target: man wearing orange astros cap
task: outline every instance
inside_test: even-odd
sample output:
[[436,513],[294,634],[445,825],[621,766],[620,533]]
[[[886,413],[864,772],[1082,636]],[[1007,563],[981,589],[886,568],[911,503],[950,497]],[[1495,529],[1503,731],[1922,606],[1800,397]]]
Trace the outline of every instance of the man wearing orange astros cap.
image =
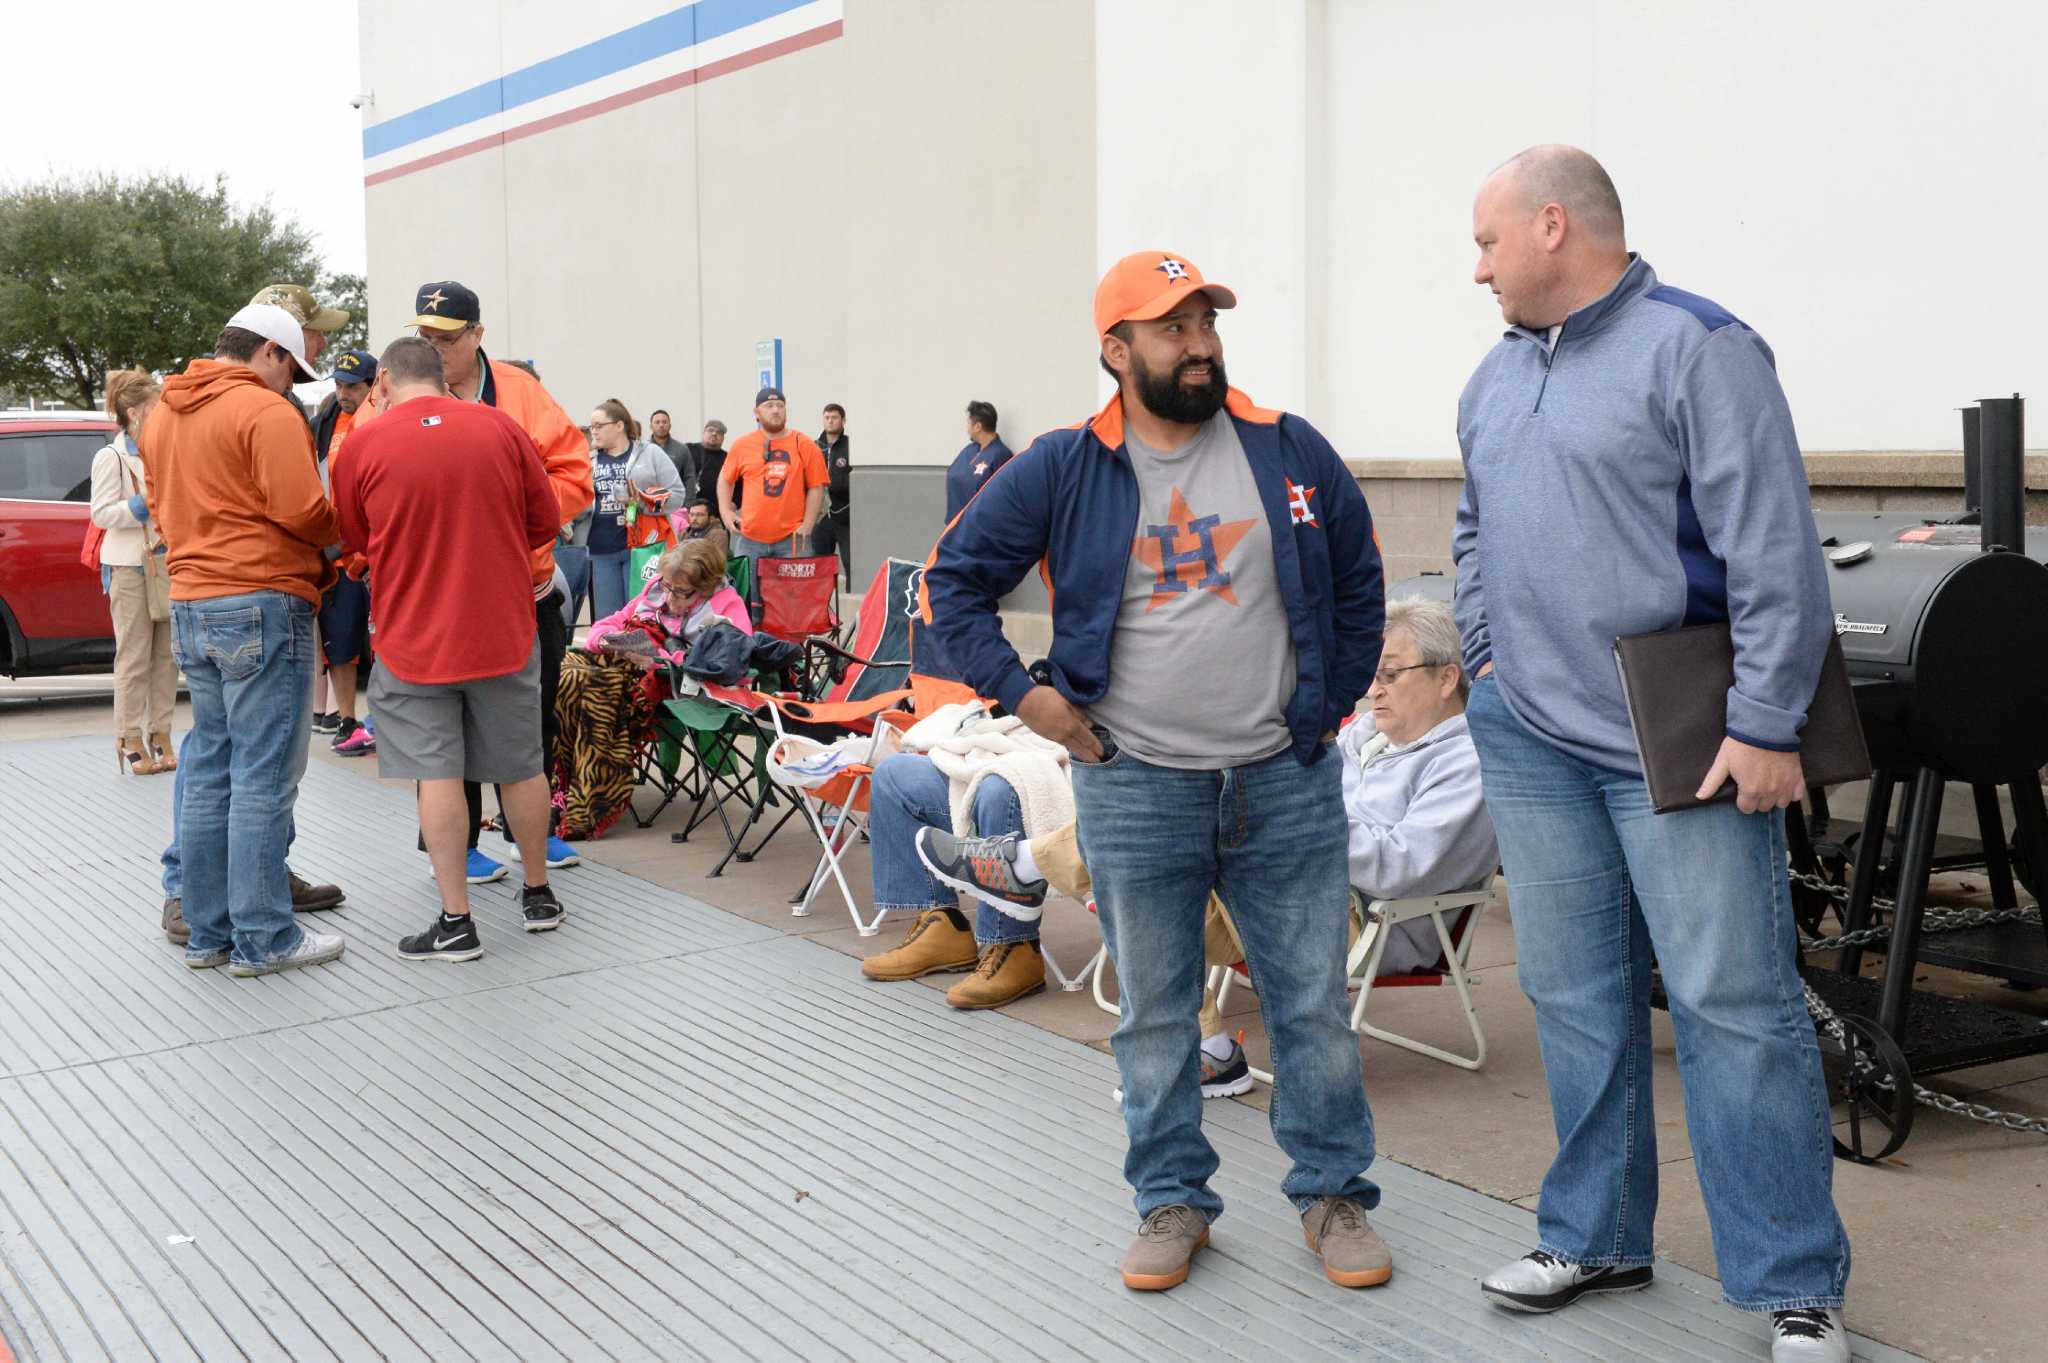
[[[1356,1041],[1345,1016],[1347,828],[1333,734],[1369,686],[1380,655],[1384,585],[1368,509],[1339,455],[1302,417],[1260,408],[1228,385],[1216,316],[1238,300],[1173,251],[1127,255],[1102,278],[1093,311],[1100,361],[1120,390],[1091,421],[1043,436],[992,476],[941,539],[926,577],[934,635],[967,683],[1070,751],[1082,857],[1092,872],[1102,928],[1120,982],[1122,1019],[1114,1035],[1129,1143],[1125,1165],[1142,1225],[1121,1266],[1127,1287],[1157,1291],[1182,1282],[1223,1203],[1209,1185],[1219,1160],[1202,1132],[1197,1017],[1204,978],[1204,909],[1212,889],[1231,904],[1274,1043],[1274,1135],[1294,1163],[1282,1184],[1330,1281],[1359,1288],[1387,1281],[1392,1257],[1366,1219],[1380,1192],[1364,1175],[1375,1154]],[[1003,635],[997,602],[1042,561],[1053,596],[1050,655],[1027,669]]]

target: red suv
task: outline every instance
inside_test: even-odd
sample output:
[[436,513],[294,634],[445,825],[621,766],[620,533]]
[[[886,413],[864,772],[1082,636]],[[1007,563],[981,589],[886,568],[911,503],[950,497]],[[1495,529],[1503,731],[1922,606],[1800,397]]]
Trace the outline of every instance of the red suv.
[[108,670],[114,657],[111,617],[97,571],[80,563],[80,552],[88,524],[92,456],[114,436],[111,420],[95,413],[51,411],[0,411],[0,674],[19,677],[85,668]]

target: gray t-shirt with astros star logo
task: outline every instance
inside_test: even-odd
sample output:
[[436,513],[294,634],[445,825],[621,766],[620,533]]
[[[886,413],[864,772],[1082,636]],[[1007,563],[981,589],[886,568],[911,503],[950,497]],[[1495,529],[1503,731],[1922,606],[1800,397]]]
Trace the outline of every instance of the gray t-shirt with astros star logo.
[[1126,433],[1126,447],[1140,490],[1141,508],[1113,639],[1107,693],[1089,709],[1092,721],[1108,729],[1122,749],[1147,762],[1174,768],[1213,770],[1259,761],[1286,749],[1292,741],[1283,710],[1295,687],[1297,672],[1292,636],[1275,569],[1271,533],[1246,456],[1227,411],[1219,411],[1190,441],[1171,453],[1157,451]]

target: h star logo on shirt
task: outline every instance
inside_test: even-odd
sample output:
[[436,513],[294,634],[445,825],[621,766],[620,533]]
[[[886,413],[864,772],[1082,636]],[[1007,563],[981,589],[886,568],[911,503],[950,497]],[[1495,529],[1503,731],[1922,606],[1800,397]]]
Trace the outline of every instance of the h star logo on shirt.
[[1133,553],[1157,575],[1147,613],[1186,594],[1191,587],[1210,592],[1236,606],[1239,601],[1231,587],[1231,575],[1221,566],[1255,523],[1252,519],[1223,523],[1218,515],[1195,517],[1177,486],[1170,496],[1168,524],[1147,526],[1133,544]]
[[1289,499],[1290,518],[1292,524],[1304,524],[1315,526],[1319,524],[1310,506],[1310,501],[1318,489],[1314,487],[1303,487],[1290,480],[1286,483]]

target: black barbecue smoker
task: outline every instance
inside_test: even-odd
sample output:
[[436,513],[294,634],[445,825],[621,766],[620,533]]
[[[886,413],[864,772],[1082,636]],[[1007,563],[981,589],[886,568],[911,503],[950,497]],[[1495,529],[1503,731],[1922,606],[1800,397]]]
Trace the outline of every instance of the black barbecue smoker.
[[[2024,405],[2018,396],[1984,400],[1964,413],[1966,505],[1961,515],[1821,515],[1820,524],[1836,625],[1874,767],[1861,828],[1827,821],[1823,792],[1787,822],[1796,879],[1811,907],[1815,892],[1841,902],[1843,947],[1837,968],[1806,970],[1837,1096],[1850,1104],[1850,1139],[1838,1152],[1869,1163],[1904,1144],[1915,1112],[1914,1078],[2048,1051],[2048,1020],[1984,1002],[1943,997],[1911,987],[1919,964],[1941,965],[2028,989],[2048,986],[2048,927],[2019,908],[2013,861],[2019,858],[2037,900],[2048,873],[2048,820],[2039,773],[2048,762],[2048,709],[2041,690],[2048,673],[2048,569],[2030,552],[2024,525]],[[1994,903],[1989,914],[1943,915],[1930,931],[1926,898],[1933,870],[1981,865]],[[1951,840],[1937,858],[1937,830],[1946,784],[1971,786],[1982,846]],[[1887,961],[1882,979],[1863,979],[1860,935],[1879,939]],[[2014,824],[2008,844],[1999,789],[2008,791]],[[1894,887],[1886,934],[1880,887]],[[1846,895],[1837,887],[1851,864]]]

